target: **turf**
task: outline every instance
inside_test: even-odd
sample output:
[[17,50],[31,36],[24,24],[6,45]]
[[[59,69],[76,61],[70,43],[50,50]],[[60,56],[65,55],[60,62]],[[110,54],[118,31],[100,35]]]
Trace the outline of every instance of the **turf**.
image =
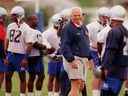
[[[12,80],[13,83],[13,87],[12,92],[13,96],[20,96],[18,95],[19,93],[19,81],[18,74],[16,73],[14,73]],[[44,63],[45,67],[45,78],[42,90],[42,96],[48,96],[47,93],[48,93],[47,86],[48,77],[47,72],[47,59],[45,59],[45,65]],[[88,96],[92,96],[91,92],[92,88],[91,89],[92,75],[92,71],[89,70],[88,73],[87,78],[87,82]],[[3,85],[0,91],[0,96],[4,96],[5,91],[4,86],[5,85]],[[123,92],[122,90],[120,96],[123,96]],[[28,76],[27,77],[28,79]]]

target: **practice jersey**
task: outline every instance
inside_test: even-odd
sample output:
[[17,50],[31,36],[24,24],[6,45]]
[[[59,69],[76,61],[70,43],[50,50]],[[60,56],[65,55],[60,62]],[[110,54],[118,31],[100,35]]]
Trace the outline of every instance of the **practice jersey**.
[[98,42],[103,44],[101,55],[101,59],[103,57],[105,50],[107,37],[109,32],[111,29],[111,28],[108,24],[102,31],[101,29],[101,33],[100,31],[97,36],[97,40]]
[[[125,36],[124,39],[125,44],[126,43],[124,47],[123,52],[124,55],[128,55],[128,37]],[[126,21],[124,21],[123,24],[124,27],[127,31],[128,33],[128,20]]]
[[26,54],[26,46],[27,48],[26,44],[31,42],[32,40],[31,35],[32,37],[31,31],[32,33],[32,29],[25,23],[20,24],[20,25],[19,27],[16,23],[12,23],[10,24],[9,24],[7,28],[7,32],[6,39],[10,40],[9,41],[8,48],[7,50],[14,53],[25,54]]
[[[32,43],[38,42],[39,44],[43,44],[44,45],[48,48],[50,48],[51,47],[47,40],[43,37],[41,32],[37,30],[33,29],[32,41],[33,39]],[[40,56],[40,51],[37,49],[33,48],[30,54],[30,56]]]
[[96,21],[94,22],[93,22],[87,25],[87,28],[89,33],[90,45],[91,49],[93,49],[97,50],[97,34],[105,27],[102,25],[97,21]]
[[56,49],[57,50],[60,48],[59,43],[60,45],[60,39],[57,35],[57,30],[56,30],[52,27],[46,30],[46,31],[42,33],[43,37],[45,37],[47,41],[48,41],[51,46],[52,47]]

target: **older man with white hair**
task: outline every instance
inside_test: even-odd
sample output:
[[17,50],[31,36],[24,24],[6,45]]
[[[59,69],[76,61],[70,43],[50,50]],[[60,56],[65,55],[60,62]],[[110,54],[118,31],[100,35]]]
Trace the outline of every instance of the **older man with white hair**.
[[70,80],[71,80],[71,96],[78,96],[78,95],[80,88],[81,85],[83,81],[85,68],[85,65],[90,57],[89,40],[87,33],[88,34],[87,30],[82,21],[82,9],[78,7],[73,7],[71,11],[71,19],[69,23],[64,27],[64,31],[61,40],[62,40],[61,45],[62,52],[64,57],[64,68],[67,72]]

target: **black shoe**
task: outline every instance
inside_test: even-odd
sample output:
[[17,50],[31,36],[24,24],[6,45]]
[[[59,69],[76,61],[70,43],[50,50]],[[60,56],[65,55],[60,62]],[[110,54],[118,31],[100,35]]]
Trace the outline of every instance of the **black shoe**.
[[124,96],[128,96],[128,91],[125,91],[125,92]]

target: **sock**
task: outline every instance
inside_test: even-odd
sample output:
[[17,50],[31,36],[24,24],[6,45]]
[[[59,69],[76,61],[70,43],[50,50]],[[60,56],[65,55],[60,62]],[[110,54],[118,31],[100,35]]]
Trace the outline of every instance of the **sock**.
[[84,84],[84,87],[82,91],[82,96],[87,96],[86,84],[85,86]]
[[6,91],[5,96],[11,96],[11,93],[7,93]]
[[34,96],[34,93],[32,92],[28,92],[28,95],[26,96]]
[[53,92],[48,92],[48,96],[54,96]]
[[93,90],[92,93],[93,95],[91,96],[100,96],[100,90]]
[[52,96],[59,96],[59,92],[54,92],[54,95]]
[[40,90],[36,90],[35,92],[35,96],[42,96],[42,91]]
[[26,96],[26,94],[24,93],[20,93],[20,96]]

